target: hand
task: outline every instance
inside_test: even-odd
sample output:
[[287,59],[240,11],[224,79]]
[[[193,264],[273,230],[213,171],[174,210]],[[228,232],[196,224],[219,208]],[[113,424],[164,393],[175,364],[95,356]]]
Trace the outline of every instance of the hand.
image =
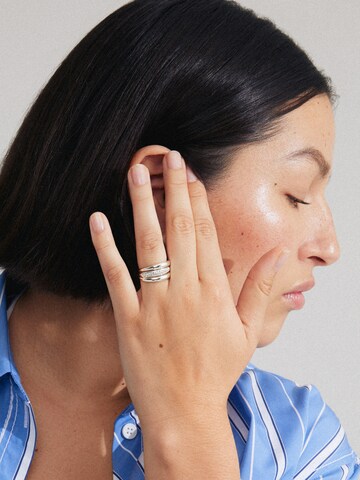
[[[184,161],[177,152],[170,152],[163,157],[166,200],[166,250],[154,204],[148,169],[143,165],[135,165],[128,173],[129,190],[133,207],[137,257],[139,268],[171,260],[171,279],[153,283],[143,282],[138,296],[127,268],[116,247],[108,220],[104,214],[97,212],[90,217],[91,235],[108,288],[116,322],[121,362],[128,390],[144,430],[147,425],[164,421],[170,417],[191,415],[194,409],[219,410],[226,411],[227,397],[255,351],[263,325],[273,280],[288,253],[281,245],[269,251],[251,268],[235,306],[223,262],[213,219],[210,211],[204,186],[199,180],[188,183]],[[103,221],[104,231],[96,231],[92,221],[97,215]],[[142,174],[147,183],[134,183],[132,174]],[[168,161],[181,161],[179,169],[169,168]]]

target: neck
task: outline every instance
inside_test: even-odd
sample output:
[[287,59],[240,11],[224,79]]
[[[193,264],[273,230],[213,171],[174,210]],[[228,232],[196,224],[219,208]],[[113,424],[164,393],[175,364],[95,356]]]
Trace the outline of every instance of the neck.
[[56,391],[63,391],[68,396],[105,401],[114,402],[123,401],[126,405],[131,401],[126,387],[121,366],[114,315],[110,303],[105,307],[97,307],[91,306],[80,300],[62,297],[40,291],[29,290],[18,299],[9,321],[10,340],[16,365],[27,361],[31,366],[28,371],[32,373],[31,381],[41,381],[45,385],[55,387]]

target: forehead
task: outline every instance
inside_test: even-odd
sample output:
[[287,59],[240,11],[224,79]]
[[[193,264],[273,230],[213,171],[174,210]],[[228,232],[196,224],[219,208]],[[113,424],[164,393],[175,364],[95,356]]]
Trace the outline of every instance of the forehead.
[[294,151],[305,149],[317,149],[331,166],[332,162],[333,150],[335,138],[335,127],[333,109],[329,99],[326,94],[315,96],[304,104],[281,118],[279,124],[279,131],[274,137],[265,142],[268,148],[272,148],[283,156],[290,154]]
[[280,118],[277,133],[268,139],[254,144],[251,144],[240,150],[238,158],[242,158],[246,164],[249,159],[247,167],[258,170],[264,168],[268,171],[277,163],[278,159],[287,157],[299,150],[317,150],[331,169],[332,165],[333,150],[335,138],[335,127],[333,109],[330,101],[326,94],[322,94],[314,97],[296,109]]
[[279,135],[288,141],[293,143],[298,142],[307,142],[316,148],[323,149],[322,153],[331,153],[335,135],[335,127],[333,110],[329,99],[326,94],[315,96],[300,107],[285,115],[281,118],[280,125],[281,129]]

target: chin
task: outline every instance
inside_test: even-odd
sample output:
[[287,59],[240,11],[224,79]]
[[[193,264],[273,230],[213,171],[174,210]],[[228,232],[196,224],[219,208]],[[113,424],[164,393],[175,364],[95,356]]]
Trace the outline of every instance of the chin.
[[268,315],[264,325],[263,331],[261,333],[259,341],[256,348],[261,348],[266,346],[274,342],[279,335],[282,327],[287,316],[287,314],[279,316],[281,315],[277,314],[275,318],[271,318],[270,319]]
[[267,346],[273,342],[277,337],[276,335],[274,338],[268,339],[264,339],[266,340],[261,339],[257,345],[256,349],[257,348],[262,348]]

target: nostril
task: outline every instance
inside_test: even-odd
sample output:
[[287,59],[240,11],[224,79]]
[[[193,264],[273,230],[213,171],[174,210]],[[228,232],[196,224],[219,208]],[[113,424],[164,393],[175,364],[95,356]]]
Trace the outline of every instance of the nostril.
[[329,263],[327,262],[322,258],[317,256],[311,256],[313,257],[309,257],[316,263],[316,265],[321,266],[325,266]]

